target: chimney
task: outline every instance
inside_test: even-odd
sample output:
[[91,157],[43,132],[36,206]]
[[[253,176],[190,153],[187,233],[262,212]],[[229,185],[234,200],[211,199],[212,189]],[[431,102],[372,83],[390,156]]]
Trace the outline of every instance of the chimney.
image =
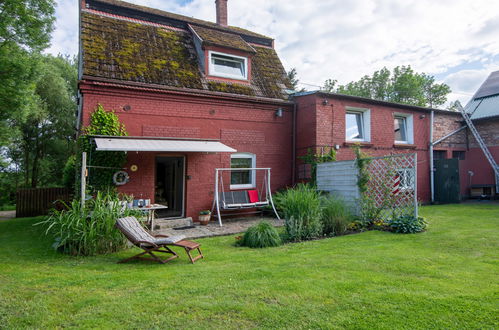
[[215,0],[216,6],[216,23],[219,25],[223,26],[227,26],[228,24],[227,2],[227,1],[228,0]]

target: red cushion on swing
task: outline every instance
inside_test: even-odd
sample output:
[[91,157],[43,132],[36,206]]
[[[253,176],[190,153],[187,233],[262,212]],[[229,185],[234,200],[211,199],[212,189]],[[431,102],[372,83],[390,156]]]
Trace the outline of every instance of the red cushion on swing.
[[257,190],[248,190],[247,193],[248,193],[249,201],[250,203],[254,203],[259,202],[259,198]]

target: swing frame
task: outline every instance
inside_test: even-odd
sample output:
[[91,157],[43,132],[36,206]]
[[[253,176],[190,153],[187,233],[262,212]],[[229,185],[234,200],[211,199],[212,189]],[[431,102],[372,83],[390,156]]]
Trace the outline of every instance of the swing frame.
[[[280,217],[276,209],[273,201],[271,192],[270,185],[271,168],[215,168],[215,181],[214,198],[211,211],[213,212],[216,208],[219,226],[222,227],[221,213],[220,208],[233,210],[249,208],[259,208],[264,206],[271,205],[275,215],[280,221]],[[266,200],[265,204],[261,204],[264,202],[256,203],[249,203],[245,205],[241,205],[238,207],[235,206],[230,208],[221,207],[220,202],[220,192],[219,188],[220,182],[222,185],[222,193],[224,197],[223,177],[220,176],[225,172],[234,172],[236,171],[254,171],[255,179],[256,183],[256,171],[263,171],[265,175],[262,185],[265,185]],[[243,191],[252,190],[251,189],[234,189],[234,191]],[[225,203],[225,196],[224,199],[224,205]]]

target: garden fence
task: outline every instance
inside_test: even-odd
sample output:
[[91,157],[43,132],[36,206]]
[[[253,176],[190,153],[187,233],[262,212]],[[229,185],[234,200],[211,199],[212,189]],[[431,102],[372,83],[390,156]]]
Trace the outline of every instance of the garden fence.
[[377,220],[387,221],[392,218],[404,216],[418,216],[417,189],[417,157],[415,153],[367,158],[365,173],[368,179],[365,186],[366,191],[361,193],[358,186],[359,172],[355,160],[333,162],[318,164],[317,175],[317,186],[319,190],[328,192],[341,198],[351,205],[356,214],[363,212],[372,212]]
[[31,188],[29,189],[18,189],[16,196],[16,217],[29,217],[42,215],[46,215],[51,209],[56,207],[56,202],[60,200],[67,202],[71,200],[72,189],[63,188]]

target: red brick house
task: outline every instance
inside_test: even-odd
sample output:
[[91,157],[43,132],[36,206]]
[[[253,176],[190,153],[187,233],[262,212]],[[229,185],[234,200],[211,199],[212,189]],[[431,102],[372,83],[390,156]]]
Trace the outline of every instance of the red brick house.
[[[127,150],[127,165],[130,181],[118,189],[139,198],[148,198],[157,203],[168,203],[169,209],[162,217],[193,217],[201,210],[210,208],[214,196],[215,168],[254,167],[272,168],[271,190],[275,190],[307,178],[307,170],[300,158],[309,148],[316,151],[333,146],[337,151],[337,160],[354,159],[350,145],[359,143],[369,155],[378,156],[400,153],[418,153],[418,199],[423,202],[431,202],[430,175],[430,142],[443,139],[433,146],[434,158],[460,158],[460,195],[469,196],[470,184],[491,182],[491,171],[487,170],[483,157],[466,131],[459,113],[368,99],[319,91],[298,93],[289,98],[290,83],[274,48],[274,40],[256,33],[227,25],[227,0],[216,0],[217,24],[115,0],[80,0],[80,16],[79,127],[87,125],[92,111],[100,104],[106,109],[114,110],[126,127],[130,137],[118,139],[99,139],[98,150]],[[497,113],[491,115],[486,108],[484,118],[474,115],[480,131],[484,132],[494,154],[498,157]],[[231,190],[247,190],[260,186],[264,178],[250,172],[227,177]],[[487,92],[482,97],[495,99],[498,95]],[[474,171],[473,181],[469,180],[468,171]]]
[[[273,47],[274,42],[271,38],[227,25],[227,0],[216,0],[217,24],[114,0],[80,0],[80,108],[78,120],[80,127],[88,124],[91,113],[99,103],[107,110],[114,110],[124,124],[131,138],[113,141],[97,150],[127,150],[127,165],[130,181],[118,189],[139,198],[149,198],[153,201],[167,203],[170,209],[162,216],[173,217],[194,216],[201,210],[210,208],[213,199],[215,168],[240,167],[269,167],[273,169],[271,184],[273,190],[292,184],[292,104],[286,91],[290,86],[284,69]],[[248,173],[230,178],[231,189],[258,187],[263,177]]]

